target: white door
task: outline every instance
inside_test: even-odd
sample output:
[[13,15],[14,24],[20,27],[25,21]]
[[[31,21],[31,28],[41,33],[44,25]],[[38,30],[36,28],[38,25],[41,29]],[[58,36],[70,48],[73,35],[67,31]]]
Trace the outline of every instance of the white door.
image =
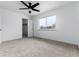
[[28,20],[28,37],[32,37],[32,20]]
[[2,36],[2,32],[1,21],[1,17],[0,20],[0,42],[1,44]]

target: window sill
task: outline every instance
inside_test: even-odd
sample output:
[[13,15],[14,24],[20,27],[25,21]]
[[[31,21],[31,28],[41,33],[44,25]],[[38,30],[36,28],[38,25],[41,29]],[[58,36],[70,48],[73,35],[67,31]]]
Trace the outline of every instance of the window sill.
[[39,29],[39,31],[56,31],[56,29]]

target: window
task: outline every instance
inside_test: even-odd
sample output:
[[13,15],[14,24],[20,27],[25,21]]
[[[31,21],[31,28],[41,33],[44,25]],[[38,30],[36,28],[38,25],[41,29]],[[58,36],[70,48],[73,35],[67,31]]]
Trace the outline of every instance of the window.
[[45,27],[46,25],[46,18],[42,18],[41,20],[40,18],[40,28],[41,26]]
[[40,19],[39,24],[40,29],[55,29],[56,25],[56,16],[51,16],[47,17]]

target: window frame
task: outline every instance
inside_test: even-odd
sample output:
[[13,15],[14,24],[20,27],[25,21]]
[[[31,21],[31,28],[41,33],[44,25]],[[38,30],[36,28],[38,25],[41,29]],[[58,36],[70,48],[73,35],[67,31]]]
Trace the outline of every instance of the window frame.
[[[39,26],[39,30],[43,30],[50,31],[56,31],[56,26],[55,26],[54,30],[53,28],[49,29],[48,28],[44,29],[41,29],[40,26],[40,22],[37,24],[39,24],[38,28]],[[54,16],[58,17],[55,15],[49,15],[51,16],[46,16],[39,19],[39,21],[44,18],[46,18],[46,25],[47,23],[47,17]],[[56,25],[56,23],[54,24]],[[56,20],[57,20],[57,19],[56,18]]]

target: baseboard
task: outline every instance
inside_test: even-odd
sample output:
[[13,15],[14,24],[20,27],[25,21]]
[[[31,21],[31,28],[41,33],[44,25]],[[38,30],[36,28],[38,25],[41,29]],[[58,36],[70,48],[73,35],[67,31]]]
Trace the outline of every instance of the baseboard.
[[57,42],[66,44],[74,46],[77,46],[79,49],[79,46],[76,44],[69,43],[61,41],[59,41],[51,39],[44,38],[35,36],[33,37],[35,38],[47,40],[49,40]]
[[6,40],[5,40],[0,43],[4,42],[11,41],[22,39],[23,38],[16,38],[18,39]]

